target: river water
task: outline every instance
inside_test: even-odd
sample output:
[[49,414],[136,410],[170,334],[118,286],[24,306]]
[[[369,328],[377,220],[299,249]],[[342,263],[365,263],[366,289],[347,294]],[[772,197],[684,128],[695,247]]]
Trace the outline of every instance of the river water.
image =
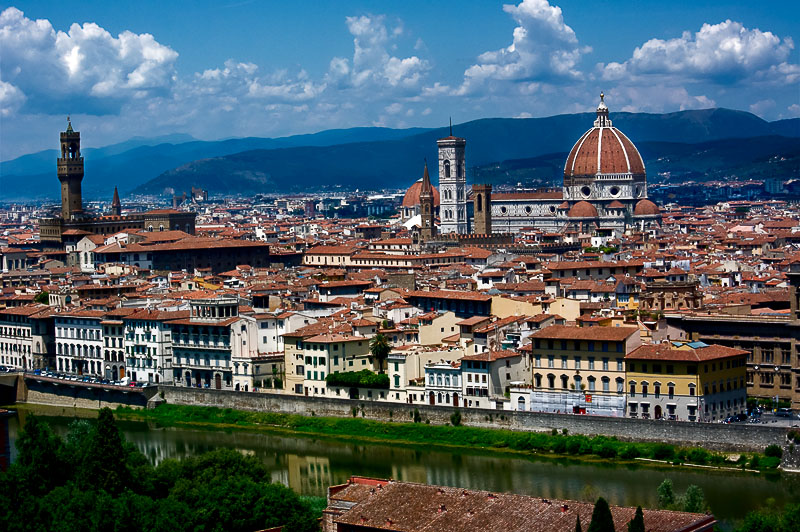
[[[303,495],[325,496],[327,486],[344,483],[352,475],[357,475],[502,492],[509,492],[553,498],[594,500],[600,494],[613,504],[630,506],[657,507],[656,487],[666,478],[672,479],[677,494],[683,492],[688,485],[695,484],[702,487],[711,510],[718,519],[730,522],[763,505],[771,498],[779,505],[800,500],[800,475],[780,474],[766,475],[623,465],[482,452],[442,450],[430,447],[408,447],[237,431],[231,432],[177,428],[162,428],[143,422],[119,422],[124,435],[155,463],[168,458],[178,458],[220,448],[231,448],[256,457],[266,465],[273,481],[281,482]],[[21,411],[8,421],[12,462],[15,455],[14,443],[26,412]],[[60,433],[65,433],[72,417],[47,417],[47,421]]]

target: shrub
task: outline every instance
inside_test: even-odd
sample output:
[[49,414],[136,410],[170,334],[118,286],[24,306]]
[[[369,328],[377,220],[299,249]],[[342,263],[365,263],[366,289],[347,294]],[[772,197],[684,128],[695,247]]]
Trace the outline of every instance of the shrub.
[[634,459],[642,455],[639,447],[633,444],[631,444],[624,447],[620,453],[620,457],[624,459],[629,460]]
[[412,414],[412,416],[414,423],[420,423],[422,419],[418,409],[415,408]]
[[450,417],[450,421],[453,426],[459,426],[461,425],[462,417],[460,412],[457,408],[451,415]]
[[675,454],[675,450],[672,445],[664,444],[658,444],[653,447],[652,452],[652,458],[659,460],[672,460]]
[[675,504],[675,497],[672,480],[666,479],[658,486],[657,490],[658,502],[659,508],[668,508]]
[[366,369],[355,372],[345,372],[328,374],[325,379],[328,386],[354,387],[388,389],[390,384],[388,374],[377,374]]
[[688,486],[681,500],[684,512],[700,513],[704,512],[706,508],[706,504],[703,491],[699,486],[693,485]]
[[767,446],[764,452],[765,456],[769,457],[780,458],[782,457],[782,450],[780,446],[773,444],[768,446]]
[[749,463],[748,467],[751,469],[759,469],[761,464],[760,463],[760,459],[758,454],[754,454]]
[[550,445],[550,450],[556,453],[560,454],[564,454],[566,450],[567,443],[565,438],[554,438]]
[[687,457],[687,461],[698,464],[704,464],[708,461],[710,457],[710,453],[703,449],[697,448],[693,448],[688,452]]

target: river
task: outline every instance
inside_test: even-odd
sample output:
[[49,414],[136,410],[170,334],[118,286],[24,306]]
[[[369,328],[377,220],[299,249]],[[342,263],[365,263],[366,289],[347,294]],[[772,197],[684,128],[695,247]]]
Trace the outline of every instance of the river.
[[[327,486],[344,483],[351,474],[441,485],[568,499],[593,499],[600,494],[616,505],[657,507],[656,487],[666,478],[671,479],[678,494],[691,484],[700,486],[713,513],[718,519],[729,522],[764,504],[770,497],[779,505],[800,500],[800,474],[779,474],[765,475],[599,463],[568,459],[558,460],[542,457],[426,448],[356,443],[338,440],[234,431],[196,430],[184,428],[159,428],[145,422],[122,421],[120,426],[125,436],[155,463],[165,459],[197,454],[217,448],[231,448],[256,457],[266,465],[273,481],[280,482],[305,495],[325,496]],[[12,462],[15,456],[14,442],[27,411],[23,410],[8,420]],[[73,417],[46,417],[58,433],[65,433]]]

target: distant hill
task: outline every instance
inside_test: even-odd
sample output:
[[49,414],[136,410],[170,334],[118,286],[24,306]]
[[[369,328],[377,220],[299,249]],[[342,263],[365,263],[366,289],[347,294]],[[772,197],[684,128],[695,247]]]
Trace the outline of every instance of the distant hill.
[[[192,185],[206,188],[216,194],[251,194],[261,192],[298,192],[314,190],[400,188],[408,186],[421,175],[423,157],[435,162],[437,157],[435,140],[447,134],[446,129],[437,129],[390,141],[356,143],[319,147],[301,147],[272,150],[256,150],[194,161],[169,171],[135,189],[137,193],[159,194],[169,189],[186,190]],[[470,167],[479,167],[498,161],[536,157],[560,153],[562,158],[546,157],[539,162],[550,168],[549,176],[563,164],[564,154],[592,123],[595,115],[587,113],[534,119],[483,119],[459,125],[454,133],[467,139],[467,162]],[[613,122],[639,146],[649,142],[672,143],[688,145],[733,137],[774,136],[772,125],[749,113],[722,109],[660,114],[620,113],[612,115]],[[785,132],[800,124],[800,120],[780,122],[779,130]],[[729,141],[727,151],[735,156],[737,141]],[[663,156],[659,150],[653,150],[654,161]],[[800,142],[795,138],[786,142],[796,144]],[[726,168],[724,160],[716,160]]]
[[[657,174],[669,172],[669,182],[681,182],[689,179],[703,181],[720,179],[734,176],[739,179],[761,179],[769,177],[800,177],[800,139],[777,136],[766,136],[746,139],[726,139],[694,144],[646,141],[636,144],[644,160],[650,183],[664,179]],[[489,183],[496,185],[521,185],[526,187],[561,186],[567,151],[532,158],[514,159],[471,168],[472,182]]]
[[[129,142],[94,150],[83,150],[87,161],[84,194],[87,198],[109,196],[115,184],[124,193],[162,193],[165,189],[188,190],[192,185],[206,188],[213,194],[243,194],[345,188],[403,188],[420,176],[423,159],[437,160],[435,140],[447,134],[446,128],[424,129],[353,128],[280,138],[246,138],[215,141],[201,141],[177,138],[163,139],[133,139]],[[567,151],[581,134],[590,127],[594,119],[593,112],[531,119],[482,119],[454,126],[454,134],[467,138],[467,162],[470,167],[486,165],[493,162],[536,157]],[[685,143],[699,143],[733,137],[753,137],[773,135],[800,137],[800,119],[767,122],[747,112],[724,109],[709,109],[665,114],[612,113],[611,118],[637,145],[647,141]],[[0,163],[0,199],[57,197],[59,191],[55,174],[55,149]]]

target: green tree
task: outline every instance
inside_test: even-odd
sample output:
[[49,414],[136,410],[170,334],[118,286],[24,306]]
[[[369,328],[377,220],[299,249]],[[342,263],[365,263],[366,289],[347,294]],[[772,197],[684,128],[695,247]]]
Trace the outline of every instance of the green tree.
[[392,348],[387,337],[383,333],[379,333],[371,339],[369,347],[371,353],[379,363],[379,373],[384,373],[383,364],[384,360],[386,360]]
[[96,487],[114,494],[119,493],[125,485],[127,474],[127,454],[118,428],[114,419],[112,411],[107,407],[100,410],[94,431],[91,438],[89,450],[85,465],[84,485],[87,482]]
[[672,480],[666,479],[658,486],[657,491],[659,508],[667,509],[671,507],[675,504],[675,497]]
[[34,297],[34,302],[47,305],[49,304],[49,292],[45,291],[43,291],[38,294]]
[[635,513],[634,517],[628,525],[628,532],[646,532],[644,521],[643,512],[641,506],[638,506]]
[[600,497],[595,504],[592,515],[591,522],[586,532],[615,532],[615,528],[612,516],[608,502],[604,498]]
[[64,484],[69,478],[70,467],[65,458],[63,441],[54,433],[48,425],[35,415],[29,415],[26,419],[25,426],[18,439],[17,446],[19,451],[16,464],[20,480],[23,484],[22,488],[35,495],[47,493],[56,487]]
[[698,485],[689,485],[681,500],[684,512],[701,513],[705,511],[706,505],[703,491]]
[[582,532],[581,524],[580,520],[580,516],[576,514],[576,523],[574,532]]

